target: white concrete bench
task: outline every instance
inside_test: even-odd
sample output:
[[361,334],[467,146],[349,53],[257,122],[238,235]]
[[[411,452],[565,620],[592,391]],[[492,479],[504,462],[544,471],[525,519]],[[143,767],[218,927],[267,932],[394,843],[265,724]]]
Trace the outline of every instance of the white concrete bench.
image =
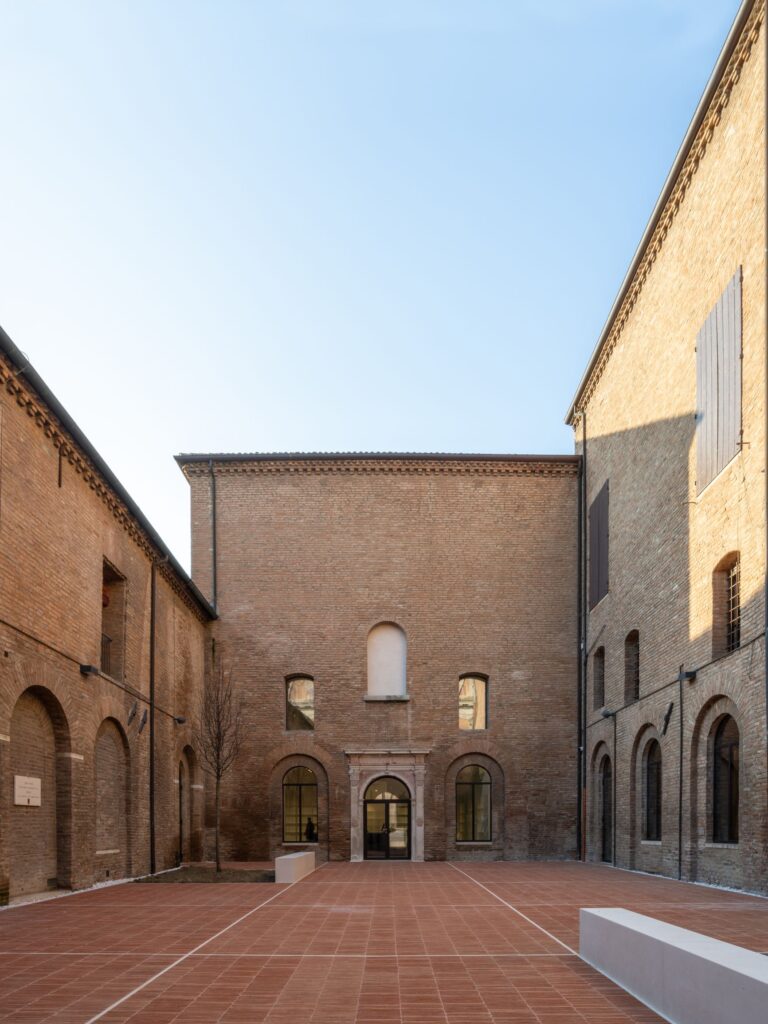
[[275,883],[292,883],[297,881],[311,873],[315,870],[315,853],[311,851],[304,851],[281,856],[275,859]]
[[765,1024],[768,1019],[768,956],[627,910],[612,909],[581,909],[580,914],[580,955],[588,963],[673,1024]]

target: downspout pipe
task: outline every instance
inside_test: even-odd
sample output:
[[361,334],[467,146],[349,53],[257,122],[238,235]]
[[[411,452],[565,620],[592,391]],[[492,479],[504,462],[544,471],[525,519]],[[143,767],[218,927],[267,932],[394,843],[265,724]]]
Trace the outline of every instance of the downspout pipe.
[[150,596],[150,628],[149,651],[149,834],[150,856],[150,874],[156,873],[156,827],[155,782],[156,769],[155,758],[155,652],[156,631],[157,567],[154,559],[151,565]]
[[157,572],[158,566],[166,563],[168,558],[153,560],[151,564],[150,589],[150,627],[149,650],[149,834],[150,856],[150,874],[155,874],[157,869],[156,856],[156,740],[155,723],[156,701],[156,664]]
[[216,478],[213,465],[213,460],[209,458],[208,463],[211,485],[211,511],[212,545],[212,565],[211,588],[212,590],[211,601],[214,611],[217,612],[217,495]]
[[577,681],[577,811],[576,834],[577,857],[583,860],[583,837],[582,832],[583,810],[583,784],[582,753],[585,739],[582,726],[582,712],[584,684],[583,659],[582,602],[582,563],[583,559],[582,548],[582,509],[583,503],[582,494],[584,485],[583,462],[579,464],[577,499],[577,645],[578,658]]
[[681,664],[679,675],[679,700],[678,704],[679,722],[679,753],[678,776],[678,880],[682,880],[683,872],[683,808],[684,786],[683,774],[684,762],[684,689],[683,685],[684,675],[683,667]]
[[581,557],[579,570],[580,576],[580,644],[581,703],[579,708],[580,724],[580,769],[582,793],[581,802],[581,842],[580,854],[581,860],[586,860],[587,823],[587,752],[586,748],[587,728],[587,707],[588,647],[587,641],[588,623],[587,568],[587,491],[588,487],[587,418],[586,408],[579,411],[582,423],[582,447],[580,473],[581,480],[580,499],[580,541]]
[[764,13],[762,29],[764,48],[764,238],[764,282],[765,286],[763,351],[764,355],[764,452],[765,462],[764,485],[765,489],[764,522],[765,535],[764,600],[764,672],[765,694],[765,725],[766,759],[768,763],[768,10]]

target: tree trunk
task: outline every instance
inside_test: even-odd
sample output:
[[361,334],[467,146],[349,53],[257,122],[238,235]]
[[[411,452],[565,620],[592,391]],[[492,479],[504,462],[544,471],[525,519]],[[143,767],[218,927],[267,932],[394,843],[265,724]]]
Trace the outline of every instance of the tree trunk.
[[220,778],[217,776],[215,787],[215,850],[216,872],[221,873],[220,845]]

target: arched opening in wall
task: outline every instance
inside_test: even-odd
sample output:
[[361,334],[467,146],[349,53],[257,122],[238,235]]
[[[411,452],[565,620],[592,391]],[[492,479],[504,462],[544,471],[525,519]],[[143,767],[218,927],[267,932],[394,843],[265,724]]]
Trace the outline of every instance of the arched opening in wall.
[[740,647],[741,637],[740,566],[739,552],[731,552],[720,561],[712,575],[713,591],[712,657],[716,659],[724,656]]
[[492,783],[490,773],[481,766],[473,764],[460,769],[456,777],[456,842],[492,842]]
[[364,799],[364,828],[365,838],[364,855],[366,859],[411,859],[411,793],[404,782],[392,776],[385,776],[371,782],[366,789]]
[[599,772],[600,826],[600,855],[602,862],[613,863],[614,856],[613,847],[613,774],[611,758],[606,753],[600,761]]
[[662,761],[661,748],[658,740],[653,739],[646,746],[644,755],[643,776],[644,803],[643,830],[643,838],[647,841],[660,841],[662,836]]
[[94,869],[97,878],[125,878],[130,872],[130,819],[128,747],[124,734],[114,719],[108,718],[103,721],[97,733],[94,748],[94,788],[95,792],[94,809],[95,814],[94,833]]
[[70,885],[71,843],[71,758],[67,756],[70,752],[69,728],[61,705],[51,692],[41,687],[32,687],[18,698],[11,717],[10,739],[11,799],[8,834],[10,869],[10,896],[16,896]]
[[368,635],[367,648],[367,692],[369,698],[401,698],[407,696],[407,643],[406,634],[400,626],[390,622],[383,622],[373,627]]
[[[181,755],[179,773],[180,782],[179,805],[180,840],[179,849],[182,861],[188,861],[193,860],[200,855],[199,844],[196,828],[194,792],[197,780],[196,759],[194,751],[190,746],[185,746]],[[183,785],[182,781],[182,767],[183,769]]]
[[739,842],[739,753],[740,739],[738,727],[733,717],[725,714],[713,726],[711,743],[712,759],[711,777],[712,781],[712,842],[734,844]]
[[184,757],[183,754],[178,766],[178,839],[177,862],[182,863],[185,859],[185,854],[189,841],[189,816],[187,811],[188,803],[188,796],[187,792],[189,785]]
[[301,843],[314,844],[318,842],[318,786],[315,772],[306,766],[297,766],[287,771],[283,779],[283,843]]

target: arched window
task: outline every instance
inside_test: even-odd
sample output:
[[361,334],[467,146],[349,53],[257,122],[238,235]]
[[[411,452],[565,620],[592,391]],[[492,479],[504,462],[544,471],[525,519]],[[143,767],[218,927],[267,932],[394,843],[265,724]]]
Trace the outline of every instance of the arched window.
[[740,574],[740,561],[738,552],[732,552],[720,561],[713,575],[713,658],[721,657],[739,648],[741,637]]
[[488,684],[487,677],[472,674],[463,676],[459,679],[459,730],[483,730],[487,728],[487,690]]
[[639,633],[636,629],[627,634],[625,641],[625,699],[627,703],[638,701],[640,694],[640,650]]
[[739,838],[739,731],[735,720],[729,715],[724,715],[715,726],[712,748],[713,760],[712,778],[713,790],[713,841],[720,843],[737,843]]
[[661,836],[662,784],[662,763],[660,743],[654,739],[647,745],[645,753],[644,790],[645,802],[644,839],[651,841],[659,841]]
[[313,730],[315,722],[314,689],[314,681],[311,676],[291,675],[286,678],[286,730]]
[[398,801],[410,801],[410,794],[408,788],[402,781],[394,777],[387,776],[374,780],[367,788],[365,792],[365,800]]
[[288,770],[283,779],[283,841],[287,843],[318,843],[318,788],[314,772],[307,767],[299,766]]
[[386,622],[373,627],[368,636],[367,655],[368,696],[375,698],[405,697],[407,693],[406,674],[407,642],[405,632],[396,624]]
[[605,704],[605,651],[604,647],[600,647],[594,652],[593,659],[593,705],[594,709],[601,709]]
[[613,863],[613,776],[611,758],[606,753],[601,760],[599,776],[600,786],[600,822],[601,856],[602,862]]
[[491,777],[487,770],[477,765],[469,765],[459,771],[456,778],[456,841],[461,842],[490,842],[492,838],[491,829],[491,798],[492,792]]

